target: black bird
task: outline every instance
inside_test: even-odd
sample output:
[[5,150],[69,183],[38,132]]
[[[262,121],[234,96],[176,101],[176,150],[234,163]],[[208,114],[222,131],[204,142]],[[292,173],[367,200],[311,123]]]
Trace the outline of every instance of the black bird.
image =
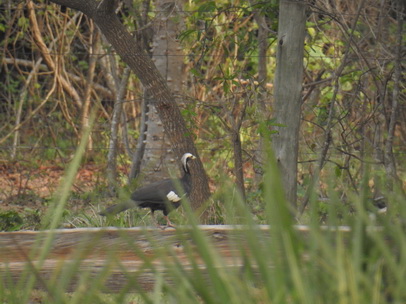
[[137,207],[144,208],[150,208],[152,217],[156,223],[154,213],[157,209],[162,211],[167,222],[167,227],[175,227],[170,221],[167,214],[180,206],[182,198],[186,197],[190,194],[192,187],[192,183],[188,163],[191,160],[196,159],[196,157],[190,153],[185,153],[181,159],[182,166],[184,174],[181,178],[176,180],[168,179],[152,183],[135,191],[131,196],[131,200],[113,205],[109,207],[99,214],[104,216],[109,215],[114,215],[131,208]]

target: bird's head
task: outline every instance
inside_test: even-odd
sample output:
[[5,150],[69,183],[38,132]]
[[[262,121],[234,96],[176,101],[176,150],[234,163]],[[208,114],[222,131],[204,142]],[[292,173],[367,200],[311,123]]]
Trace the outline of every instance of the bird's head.
[[181,160],[182,166],[185,172],[188,173],[189,173],[188,162],[189,160],[193,160],[197,158],[192,154],[190,153],[186,153],[182,156]]

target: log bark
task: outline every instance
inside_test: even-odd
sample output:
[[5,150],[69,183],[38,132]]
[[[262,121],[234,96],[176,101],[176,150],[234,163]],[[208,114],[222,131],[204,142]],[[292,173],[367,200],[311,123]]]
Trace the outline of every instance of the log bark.
[[[186,272],[193,271],[193,265],[197,265],[204,275],[207,274],[206,266],[198,251],[193,237],[194,233],[191,227],[179,227],[175,229],[162,230],[157,228],[141,227],[123,229],[110,227],[108,228],[87,228],[62,230],[7,232],[0,232],[0,283],[7,287],[12,288],[20,279],[27,280],[26,271],[36,277],[36,288],[43,289],[65,282],[66,292],[71,292],[79,288],[85,288],[82,284],[101,284],[104,291],[108,293],[114,293],[124,289],[128,291],[153,290],[156,276],[159,272],[168,284],[176,284],[175,279],[171,273],[171,269],[175,263],[179,263]],[[215,252],[221,256],[222,263],[219,267],[228,269],[243,268],[244,260],[250,253],[247,237],[247,226],[212,226],[208,225],[199,227],[210,241]],[[253,227],[260,242],[271,242],[270,226],[264,225]],[[345,233],[350,232],[350,227],[323,228],[328,231]],[[51,246],[44,256],[43,247],[48,238],[52,238]],[[296,230],[304,235],[310,230],[305,226],[296,226]],[[86,282],[80,281],[80,276],[87,276]]]

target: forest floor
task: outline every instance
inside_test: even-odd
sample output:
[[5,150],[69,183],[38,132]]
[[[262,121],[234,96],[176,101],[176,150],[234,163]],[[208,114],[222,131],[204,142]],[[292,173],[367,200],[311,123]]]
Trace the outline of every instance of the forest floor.
[[[4,208],[17,209],[27,207],[40,207],[35,200],[24,200],[30,197],[38,197],[38,199],[49,199],[54,194],[63,178],[64,172],[64,167],[50,164],[48,165],[42,165],[35,167],[31,165],[24,166],[24,164],[7,162],[0,164],[0,183],[1,187],[0,194],[0,208]],[[92,191],[97,184],[100,183],[100,178],[103,168],[93,164],[85,164],[77,173],[73,187],[73,192],[83,193]]]
[[[0,215],[13,212],[18,214],[24,218],[30,214],[44,214],[53,198],[57,193],[65,172],[63,165],[56,165],[51,162],[38,164],[19,162],[11,162],[0,162]],[[81,166],[76,175],[72,190],[71,195],[67,203],[66,209],[75,212],[83,211],[90,207],[94,202],[90,194],[105,189],[104,167],[93,163],[89,163]],[[29,230],[30,226],[23,225]]]

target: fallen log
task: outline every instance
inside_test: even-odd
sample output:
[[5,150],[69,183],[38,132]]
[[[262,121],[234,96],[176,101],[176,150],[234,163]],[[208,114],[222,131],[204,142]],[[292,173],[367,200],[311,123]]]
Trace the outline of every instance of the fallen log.
[[[104,292],[117,292],[121,290],[133,291],[139,289],[148,291],[153,289],[157,274],[161,275],[169,284],[173,281],[170,265],[181,264],[184,271],[195,271],[198,267],[203,273],[206,269],[206,265],[199,252],[195,243],[196,237],[192,234],[197,232],[190,227],[180,227],[163,230],[147,227],[139,227],[124,229],[110,227],[106,228],[89,228],[36,231],[0,232],[0,278],[5,286],[12,287],[23,280],[35,279],[35,287],[41,289],[48,289],[55,285],[67,291],[73,291],[90,282],[95,285],[100,284]],[[250,252],[246,233],[248,228],[243,226],[211,226],[199,226],[199,230],[207,237],[213,250],[217,251],[221,258],[221,263],[218,267],[234,270],[243,267],[243,258]],[[270,227],[265,225],[255,227],[256,236],[261,243],[270,241]],[[305,234],[309,231],[306,226],[295,226],[296,230]],[[350,231],[349,227],[340,227],[332,229],[344,232]]]

